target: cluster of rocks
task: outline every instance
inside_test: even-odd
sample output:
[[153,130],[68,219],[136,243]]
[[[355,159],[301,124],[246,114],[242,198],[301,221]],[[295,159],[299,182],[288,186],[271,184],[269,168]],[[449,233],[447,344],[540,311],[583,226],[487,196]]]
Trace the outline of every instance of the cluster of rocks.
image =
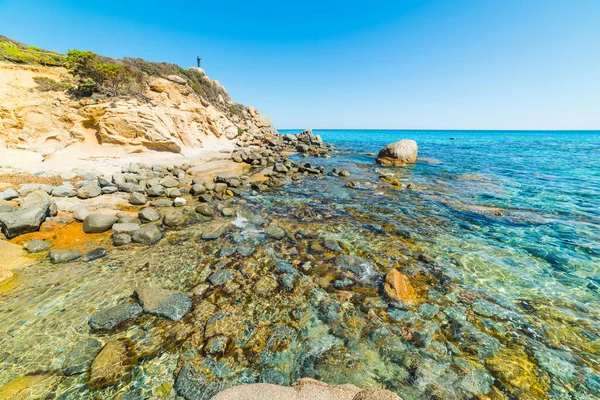
[[238,144],[241,148],[233,152],[232,159],[237,163],[245,162],[257,166],[268,166],[276,164],[280,155],[292,152],[318,157],[329,157],[329,152],[328,147],[323,141],[319,135],[314,135],[310,129],[308,129],[299,134],[285,134],[283,135],[268,133],[259,138],[242,135],[238,140]]

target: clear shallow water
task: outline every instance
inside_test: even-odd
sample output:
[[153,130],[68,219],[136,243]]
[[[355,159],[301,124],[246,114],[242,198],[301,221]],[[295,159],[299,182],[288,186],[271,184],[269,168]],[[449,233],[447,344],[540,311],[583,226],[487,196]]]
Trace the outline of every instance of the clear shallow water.
[[[385,387],[409,399],[453,398],[532,399],[600,399],[600,305],[600,132],[526,132],[315,131],[338,149],[330,159],[307,159],[315,164],[348,169],[351,177],[308,178],[275,192],[245,194],[246,205],[232,204],[246,220],[227,237],[208,243],[197,238],[208,222],[198,221],[183,230],[169,232],[155,247],[109,249],[108,257],[90,263],[76,262],[58,266],[43,261],[21,272],[13,288],[0,296],[0,386],[10,382],[13,387],[35,386],[32,398],[53,397],[63,399],[94,398],[177,398],[177,380],[182,365],[193,365],[196,372],[210,374],[202,388],[207,394],[215,387],[260,381],[288,384],[301,377],[312,377],[334,384],[353,383],[362,387]],[[134,286],[157,286],[194,293],[194,311],[179,323],[144,315],[113,333],[92,333],[86,323],[94,311],[114,305],[130,296]],[[135,367],[109,387],[90,387],[86,374],[65,378],[59,371],[66,354],[76,343],[91,337],[106,343],[120,339],[132,344]],[[341,288],[334,284],[346,276],[337,270],[336,252],[321,248],[329,240],[339,244],[341,252],[373,260],[376,266],[364,283]],[[375,153],[384,145],[403,138],[416,139],[420,148],[418,164],[407,168],[381,168],[374,164]],[[394,266],[407,275],[419,294],[419,306],[406,307],[387,301],[380,288],[383,274]],[[276,241],[265,238],[261,218],[278,224],[291,234],[309,230],[312,238]],[[222,286],[206,285],[206,279],[219,269],[232,271],[232,280]],[[221,355],[207,353],[211,338],[227,336],[227,348]],[[347,180],[360,181],[361,190],[344,187]],[[288,262],[297,273],[281,272],[281,262]],[[403,183],[402,188],[388,186],[394,179]]]

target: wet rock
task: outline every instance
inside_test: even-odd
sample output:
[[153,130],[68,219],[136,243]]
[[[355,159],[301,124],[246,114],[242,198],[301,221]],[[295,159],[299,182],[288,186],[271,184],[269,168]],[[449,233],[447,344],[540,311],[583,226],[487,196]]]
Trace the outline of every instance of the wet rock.
[[335,263],[337,268],[343,271],[353,273],[357,280],[362,283],[367,284],[374,285],[378,274],[375,264],[370,260],[355,256],[343,255],[337,257]]
[[180,197],[176,197],[173,202],[174,207],[182,207],[186,205],[187,204],[186,200]]
[[27,195],[18,209],[11,212],[0,213],[0,226],[3,234],[9,239],[27,233],[33,232],[38,230],[42,222],[49,216],[56,215],[55,210],[56,206],[49,195],[45,192],[40,190],[32,192]]
[[113,234],[121,234],[123,233],[131,235],[141,228],[139,224],[131,223],[115,223],[112,227]]
[[258,381],[261,383],[267,383],[275,385],[285,386],[289,386],[290,382],[289,376],[285,375],[278,371],[272,368],[265,368],[260,375]]
[[341,177],[348,177],[350,176],[350,172],[347,170],[342,170],[337,174]]
[[337,289],[344,289],[352,286],[353,284],[354,286],[354,281],[348,278],[342,278],[344,279],[337,280],[333,282],[333,286]]
[[279,226],[275,225],[270,225],[264,229],[265,233],[268,238],[277,239],[275,240],[280,240],[286,237],[286,233],[285,233],[284,229]]
[[162,234],[156,225],[148,225],[143,227],[136,231],[133,235],[133,241],[137,243],[145,244],[150,245],[148,244],[153,244],[162,238]]
[[187,216],[181,211],[177,210],[170,210],[165,213],[163,220],[163,224],[168,227],[179,227],[187,224],[188,220]]
[[338,241],[331,239],[325,239],[323,242],[323,247],[329,250],[334,252],[343,253],[343,250],[340,245]]
[[208,203],[212,202],[212,197],[209,195],[207,194],[203,194],[198,197],[198,201],[202,203]]
[[54,264],[63,263],[69,262],[77,259],[81,257],[80,253],[67,250],[52,250],[49,254],[50,261]]
[[147,198],[143,194],[136,192],[131,193],[131,194],[129,198],[129,203],[133,205],[145,205],[147,202]]
[[225,217],[230,217],[234,215],[235,215],[235,209],[227,207],[226,207],[221,210],[221,214]]
[[114,329],[127,320],[138,317],[142,312],[142,307],[137,303],[123,303],[115,306],[97,311],[89,319],[88,324],[92,329],[99,330],[112,330]]
[[19,197],[19,192],[13,189],[10,188],[0,192],[0,200],[7,201],[15,199]]
[[52,243],[42,240],[34,240],[27,242],[24,246],[24,247],[28,252],[33,253],[37,253],[49,250],[53,245]]
[[173,205],[173,201],[165,199],[160,199],[151,202],[150,205],[156,207],[172,207]]
[[360,182],[358,181],[348,181],[345,185],[345,187],[350,188],[359,188],[360,186]]
[[213,273],[208,279],[211,284],[216,285],[221,285],[226,283],[232,280],[234,275],[232,271],[228,270],[220,269]]
[[214,192],[218,194],[221,194],[228,190],[228,185],[224,183],[218,183],[216,184],[215,185]]
[[207,227],[202,234],[202,239],[207,240],[215,240],[223,236],[228,230],[230,224],[226,222],[214,222]]
[[423,304],[419,307],[418,311],[421,316],[426,319],[431,319],[438,313],[439,309],[440,309],[438,305],[425,303],[426,304]]
[[143,222],[151,222],[158,221],[160,218],[160,214],[155,210],[151,208],[148,207],[143,209],[138,213],[138,218]]
[[118,234],[113,234],[111,238],[114,246],[122,246],[128,244],[132,242],[132,236],[126,233],[116,233]]
[[386,146],[380,151],[376,160],[377,163],[384,166],[404,166],[415,163],[417,158],[418,148],[417,143],[413,140],[404,139]]
[[135,294],[140,302],[145,312],[151,314],[167,318],[173,320],[180,320],[191,308],[192,302],[189,296],[179,291],[148,287],[135,290]]
[[363,389],[353,397],[352,400],[403,400],[399,396],[392,392],[387,390],[381,389]]
[[90,385],[97,388],[105,387],[113,384],[132,370],[135,363],[135,357],[132,349],[134,345],[128,340],[116,340],[106,344],[94,359],[91,366],[88,380]]
[[210,354],[216,355],[223,354],[226,349],[228,341],[229,340],[227,336],[219,335],[208,340],[205,346],[205,351]]
[[204,194],[207,190],[205,186],[201,184],[193,184],[190,190],[190,194],[195,195],[199,195]]
[[384,290],[387,296],[391,299],[402,303],[411,306],[415,305],[419,302],[419,298],[414,288],[410,282],[407,276],[395,269],[391,269],[386,275],[384,286]]
[[89,262],[105,257],[107,252],[106,249],[102,248],[97,248],[83,256],[83,261]]
[[463,378],[461,382],[461,386],[468,392],[474,395],[483,395],[488,394],[491,388],[494,378],[489,375],[486,370],[472,370]]
[[215,211],[211,205],[205,203],[203,204],[199,204],[195,209],[196,212],[204,216],[209,217],[213,216],[215,213]]
[[102,193],[101,187],[96,184],[92,184],[90,185],[86,185],[78,189],[76,194],[78,198],[82,199],[86,199],[93,198],[100,196]]
[[61,371],[64,375],[69,376],[84,373],[102,348],[102,343],[93,338],[88,338],[76,344],[66,356],[61,367]]
[[83,223],[83,231],[86,233],[99,233],[107,231],[113,227],[113,225],[117,223],[118,219],[117,217],[110,215],[94,213],[86,216]]

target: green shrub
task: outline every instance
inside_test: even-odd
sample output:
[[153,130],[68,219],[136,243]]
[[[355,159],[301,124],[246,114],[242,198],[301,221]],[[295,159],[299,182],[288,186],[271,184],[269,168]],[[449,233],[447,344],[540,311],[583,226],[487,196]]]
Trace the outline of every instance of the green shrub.
[[3,60],[15,63],[23,64],[53,66],[59,66],[63,65],[65,61],[65,57],[60,54],[48,51],[32,46],[27,46],[0,36],[0,60]]
[[67,82],[60,82],[50,78],[42,76],[34,76],[33,79],[37,85],[36,89],[43,92],[52,91],[65,91],[70,89],[73,87]]

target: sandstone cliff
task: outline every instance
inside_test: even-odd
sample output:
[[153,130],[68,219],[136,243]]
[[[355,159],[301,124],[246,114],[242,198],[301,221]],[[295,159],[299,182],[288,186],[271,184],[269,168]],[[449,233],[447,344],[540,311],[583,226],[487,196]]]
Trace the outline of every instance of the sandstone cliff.
[[97,154],[103,148],[118,146],[130,153],[149,151],[163,151],[177,153],[185,153],[200,148],[221,150],[232,149],[237,142],[247,142],[249,138],[260,138],[274,130],[268,118],[261,115],[251,107],[244,107],[233,102],[227,92],[217,81],[213,81],[200,69],[190,69],[187,73],[194,73],[213,89],[211,98],[205,98],[192,88],[189,80],[177,75],[159,76],[149,76],[140,96],[107,98],[97,97],[78,98],[65,91],[41,91],[34,77],[46,77],[58,82],[70,79],[67,70],[61,67],[10,63],[0,61],[0,149],[16,149],[39,153],[47,160],[61,155],[63,149],[76,145],[80,156]]

